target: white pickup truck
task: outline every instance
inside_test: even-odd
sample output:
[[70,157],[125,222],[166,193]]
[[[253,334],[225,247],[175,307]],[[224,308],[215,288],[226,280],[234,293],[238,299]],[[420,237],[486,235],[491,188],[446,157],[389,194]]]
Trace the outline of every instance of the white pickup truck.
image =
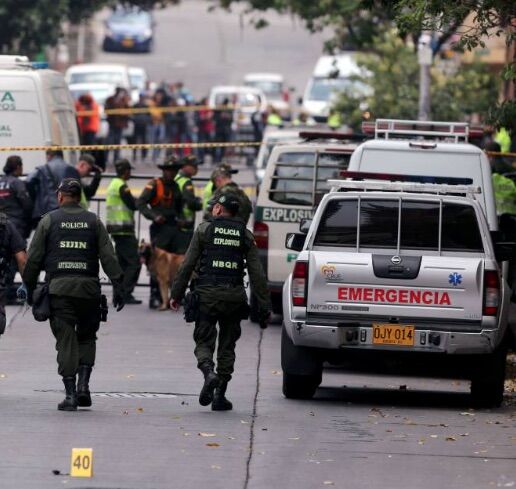
[[471,393],[476,405],[499,406],[503,399],[510,290],[501,272],[500,263],[514,253],[514,243],[494,243],[481,204],[481,189],[471,185],[472,179],[434,179],[439,183],[425,183],[433,178],[367,174],[368,180],[358,180],[360,172],[343,172],[343,176],[356,178],[330,181],[333,190],[322,199],[307,234],[288,234],[286,241],[287,248],[300,251],[293,272],[286,281],[283,290],[284,323],[282,337],[283,392],[287,398],[311,398],[322,381],[323,362],[342,365],[351,369],[437,377],[462,378],[471,380]]

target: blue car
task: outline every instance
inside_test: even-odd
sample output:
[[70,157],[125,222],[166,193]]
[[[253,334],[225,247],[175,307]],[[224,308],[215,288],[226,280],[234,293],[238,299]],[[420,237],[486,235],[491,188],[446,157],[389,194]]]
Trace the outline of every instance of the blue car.
[[139,9],[120,9],[114,11],[105,22],[105,37],[103,43],[103,50],[109,51],[151,52],[153,44],[154,30],[155,23],[150,12]]

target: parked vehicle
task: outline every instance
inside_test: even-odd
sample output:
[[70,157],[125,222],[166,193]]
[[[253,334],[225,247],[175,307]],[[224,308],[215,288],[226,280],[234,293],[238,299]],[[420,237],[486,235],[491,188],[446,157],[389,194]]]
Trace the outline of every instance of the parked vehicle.
[[154,37],[154,29],[155,23],[150,12],[135,7],[131,8],[117,8],[108,18],[105,22],[105,35],[102,48],[106,51],[120,51],[151,52],[153,47]]
[[279,115],[285,120],[291,120],[292,116],[290,101],[290,91],[285,87],[283,75],[273,73],[250,73],[244,76],[244,85],[257,88],[263,91],[269,104],[278,111]]
[[[48,69],[35,69],[25,56],[0,56],[0,111],[2,115],[0,122],[0,146],[37,146],[60,145],[79,145],[79,140],[74,103],[62,74]],[[23,159],[24,171],[30,172],[38,165],[45,163],[45,157],[43,151],[16,151]],[[72,164],[76,161],[76,152],[67,152],[65,159]]]
[[330,107],[336,96],[341,92],[347,89],[363,91],[367,89],[357,82],[352,80],[353,75],[357,75],[359,72],[353,53],[343,53],[338,55],[332,56],[325,55],[320,57],[315,66],[312,76],[307,83],[302,100],[302,110],[318,122],[326,122],[329,114]]
[[358,172],[343,173],[342,177],[358,178],[363,181],[331,180],[332,191],[324,197],[315,214],[307,234],[290,234],[285,242],[288,248],[300,252],[293,270],[283,288],[284,324],[282,339],[283,392],[287,398],[311,398],[322,381],[323,362],[342,365],[350,369],[386,373],[470,379],[473,402],[483,406],[499,406],[503,398],[508,335],[510,290],[499,265],[515,252],[515,244],[494,242],[485,216],[482,189],[470,178],[449,178],[429,183],[431,177],[370,174]]
[[[281,296],[284,281],[288,276],[297,257],[297,253],[285,249],[284,243],[287,233],[296,231],[302,219],[311,218],[323,195],[329,191],[328,179],[338,177],[340,171],[347,169],[351,155],[357,146],[354,136],[349,134],[306,131],[299,133],[302,143],[275,145],[269,157],[261,186],[258,194],[254,217],[254,235],[268,281],[274,313],[282,314]],[[256,317],[256,304],[251,294],[251,319]]]

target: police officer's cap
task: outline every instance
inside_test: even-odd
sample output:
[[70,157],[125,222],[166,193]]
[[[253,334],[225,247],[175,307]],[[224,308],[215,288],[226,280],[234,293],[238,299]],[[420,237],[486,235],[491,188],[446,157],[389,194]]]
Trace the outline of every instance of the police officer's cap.
[[118,171],[122,171],[130,169],[134,169],[134,168],[127,159],[123,158],[124,159],[120,159],[115,162],[115,169]]
[[188,166],[186,165],[196,166],[196,168],[199,164],[199,162],[197,159],[194,155],[189,155],[182,158],[181,162],[181,166]]
[[162,164],[157,164],[158,168],[163,170],[164,169],[179,170],[182,166],[182,164],[175,155],[169,155]]
[[219,165],[213,170],[213,171],[210,178],[213,180],[218,176],[223,175],[231,176],[232,174],[236,174],[240,171],[237,169],[233,169],[230,164],[224,163]]
[[81,195],[82,188],[79,180],[72,178],[64,178],[58,187],[57,192],[58,192],[72,196],[77,197]]
[[239,211],[240,203],[237,197],[230,194],[223,194],[218,198],[216,203],[220,204],[226,209],[233,215],[234,215]]

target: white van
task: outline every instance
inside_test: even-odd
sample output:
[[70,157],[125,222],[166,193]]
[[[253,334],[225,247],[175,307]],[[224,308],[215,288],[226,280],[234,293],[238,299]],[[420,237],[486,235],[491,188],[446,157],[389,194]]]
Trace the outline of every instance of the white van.
[[[34,69],[26,56],[0,56],[0,140],[0,147],[23,146],[78,145],[79,139],[74,104],[62,74],[48,69]],[[9,155],[15,153],[22,157],[24,164],[24,172],[30,172],[38,165],[46,163],[44,151],[8,151],[3,154],[4,159]],[[76,156],[74,152],[69,152],[65,157],[70,164],[76,163]]]
[[320,57],[315,66],[312,76],[307,84],[302,101],[302,110],[318,122],[326,122],[329,114],[330,107],[337,94],[358,83],[350,80],[351,76],[359,74],[360,71],[354,59],[354,54],[350,52],[332,56],[327,55]]
[[263,91],[267,98],[268,103],[278,111],[281,117],[285,120],[290,120],[292,116],[290,102],[290,95],[289,90],[285,88],[284,79],[281,74],[273,73],[249,73],[244,76],[244,85],[257,88]]
[[405,174],[422,176],[449,177],[467,177],[473,179],[473,185],[478,186],[482,189],[482,195],[478,199],[486,216],[490,231],[499,230],[489,161],[484,151],[468,142],[472,130],[467,123],[379,119],[372,125],[365,125],[365,131],[374,129],[375,139],[364,142],[354,152],[349,164],[349,171],[372,172],[381,172],[389,174]]
[[[357,146],[352,135],[337,133],[308,131],[298,133],[303,142],[275,146],[270,155],[257,199],[254,217],[254,236],[267,277],[274,313],[282,314],[281,298],[283,283],[291,272],[298,253],[285,249],[285,240],[287,233],[298,232],[300,223],[303,219],[311,219],[315,209],[325,193],[330,190],[327,180],[339,177],[340,172],[347,169],[351,155]],[[251,294],[251,319],[256,320],[256,302]]]

